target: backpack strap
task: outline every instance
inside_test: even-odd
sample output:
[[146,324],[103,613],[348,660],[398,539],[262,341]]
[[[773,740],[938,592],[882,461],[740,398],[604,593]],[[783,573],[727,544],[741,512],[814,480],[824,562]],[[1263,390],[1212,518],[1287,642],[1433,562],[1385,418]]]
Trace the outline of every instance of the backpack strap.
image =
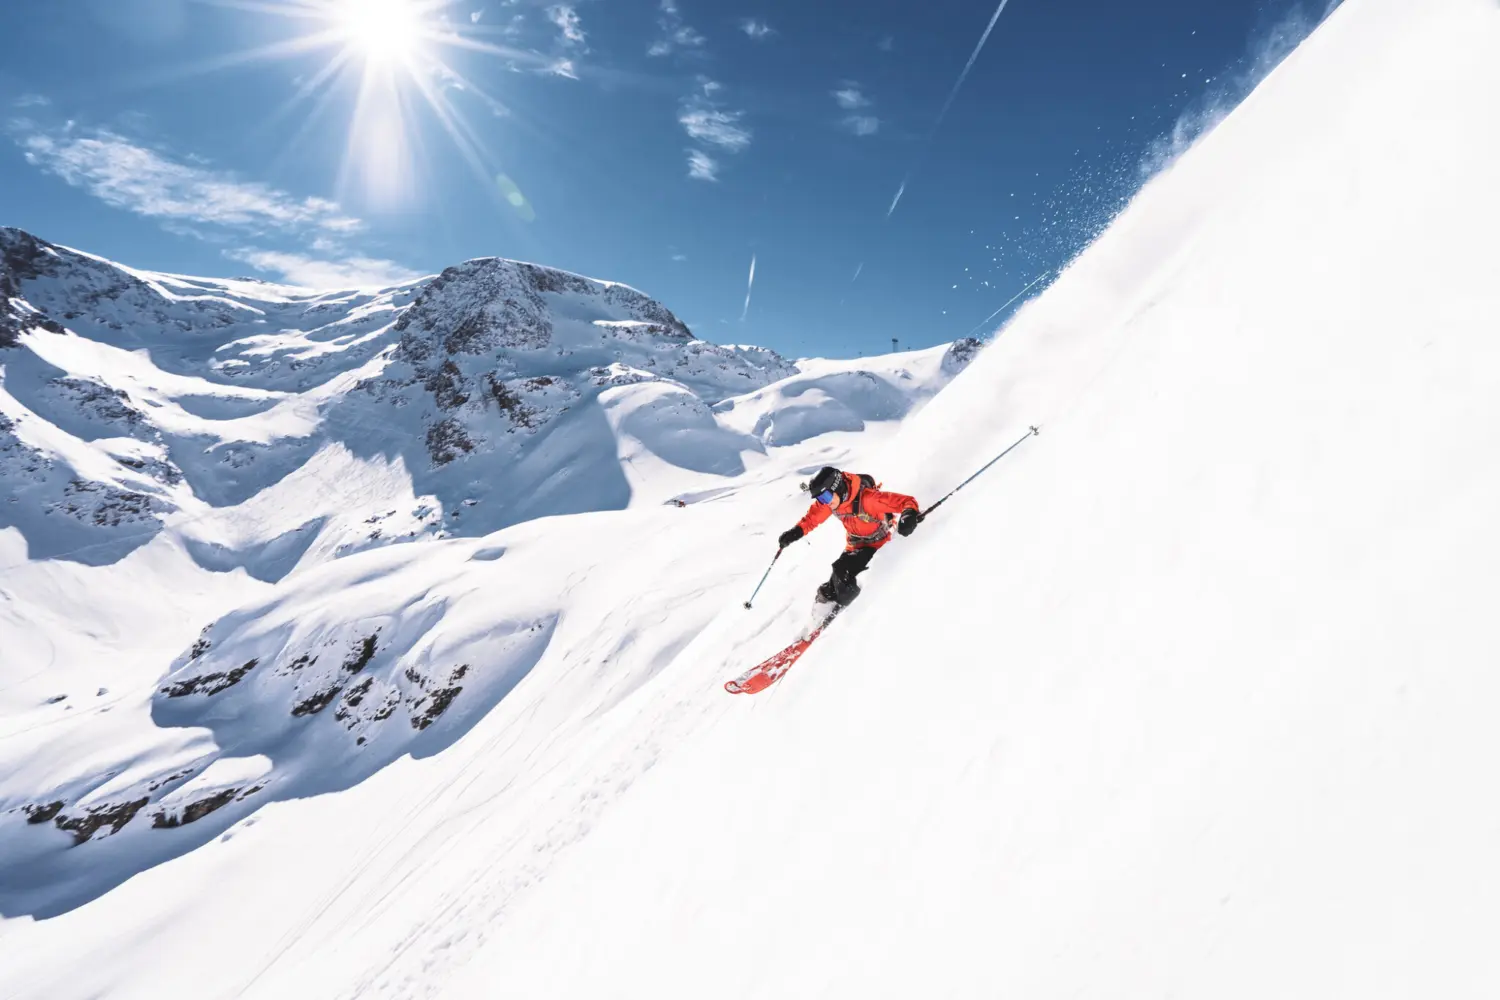
[[851,498],[851,515],[857,517],[864,518],[864,513],[862,507],[862,500],[864,492],[868,489],[878,488],[874,477],[868,474],[854,474],[854,478],[858,479],[861,487]]

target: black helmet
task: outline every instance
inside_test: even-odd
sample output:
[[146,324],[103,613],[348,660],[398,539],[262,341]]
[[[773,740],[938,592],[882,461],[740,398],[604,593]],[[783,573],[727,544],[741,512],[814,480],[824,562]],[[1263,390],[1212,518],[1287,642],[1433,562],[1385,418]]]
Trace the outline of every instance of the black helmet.
[[808,482],[808,492],[815,497],[825,491],[831,491],[841,499],[846,499],[848,494],[848,484],[844,475],[837,469],[833,467],[824,467]]

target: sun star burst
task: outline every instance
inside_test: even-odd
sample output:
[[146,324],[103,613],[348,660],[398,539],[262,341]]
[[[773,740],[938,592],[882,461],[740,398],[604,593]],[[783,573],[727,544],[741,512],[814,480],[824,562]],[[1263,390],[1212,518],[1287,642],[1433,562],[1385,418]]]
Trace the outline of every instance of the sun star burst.
[[341,0],[336,7],[339,29],[349,44],[368,60],[382,62],[391,60],[404,61],[413,56],[423,43],[426,27],[425,19],[430,13],[414,0]]
[[327,52],[327,62],[301,85],[287,110],[315,98],[320,109],[332,102],[336,94],[353,91],[340,176],[340,190],[355,188],[373,205],[391,207],[408,199],[415,191],[417,151],[417,116],[425,112],[437,120],[469,167],[488,182],[496,173],[475,131],[452,101],[452,92],[462,91],[494,112],[503,113],[505,107],[459,71],[454,58],[465,52],[494,56],[520,66],[538,61],[536,55],[484,40],[486,29],[473,24],[455,0],[204,0],[217,5],[281,18],[297,26],[294,36],[270,46],[234,54],[216,61],[208,68]]

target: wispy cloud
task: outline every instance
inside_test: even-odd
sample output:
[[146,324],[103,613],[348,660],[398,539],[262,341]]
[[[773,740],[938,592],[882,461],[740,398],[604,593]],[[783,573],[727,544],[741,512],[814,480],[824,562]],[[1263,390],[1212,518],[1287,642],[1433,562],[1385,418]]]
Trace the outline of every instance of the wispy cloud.
[[689,169],[689,177],[693,179],[714,182],[718,180],[719,162],[699,149],[687,149]]
[[660,57],[684,50],[690,51],[699,49],[706,44],[706,37],[685,23],[677,6],[675,0],[660,0],[658,22],[662,35],[648,50],[648,56]]
[[[677,120],[693,142],[727,153],[740,153],[750,145],[753,133],[743,122],[744,112],[725,107],[721,99],[723,88],[720,83],[701,74],[696,77],[694,89],[680,101]],[[675,0],[659,0],[659,22],[664,35],[648,52],[653,56],[663,56],[684,49],[701,58],[707,55],[703,49],[706,40],[683,21]],[[689,178],[713,182],[719,179],[721,161],[704,149],[687,148]]]
[[851,81],[844,81],[839,87],[831,92],[838,106],[846,110],[855,110],[869,106],[871,102],[865,95],[858,83]]
[[575,8],[569,5],[555,5],[547,8],[546,13],[549,20],[559,29],[562,43],[567,46],[584,46],[587,37],[581,27],[581,20]]
[[877,49],[882,52],[888,53],[893,51],[895,47],[895,40],[893,36],[889,35],[885,35],[880,38],[877,43]]
[[741,113],[703,106],[685,106],[679,116],[679,121],[691,138],[717,146],[729,152],[739,152],[748,146],[751,140],[751,132],[740,124]]
[[315,289],[342,288],[383,288],[412,281],[423,276],[420,272],[413,271],[391,261],[358,256],[335,260],[320,259],[299,253],[247,249],[226,252],[225,256],[248,264],[256,270],[277,275],[285,282]]
[[485,14],[485,10],[482,8],[472,12],[470,15],[470,21],[474,24],[478,24]]
[[[729,153],[740,153],[750,145],[752,133],[742,122],[743,112],[725,109],[715,98],[722,90],[722,85],[710,79],[699,77],[697,90],[682,101],[677,119],[691,139]],[[700,149],[689,149],[689,176],[697,180],[718,180],[719,162]]]
[[[383,287],[414,279],[421,275],[393,261],[371,257],[351,248],[350,242],[364,224],[331,199],[298,196],[263,182],[247,180],[195,156],[178,158],[107,129],[84,130],[72,125],[48,130],[24,119],[9,126],[28,163],[112,206],[158,222],[167,231],[219,244],[236,243],[223,255],[295,284],[318,288]],[[264,249],[254,244],[284,242],[303,249]]]
[[[859,82],[845,80],[841,82],[831,93],[837,105],[843,110],[852,112],[870,108],[874,102],[865,94]],[[873,114],[862,113],[860,114],[848,114],[841,119],[841,127],[857,136],[868,136],[877,133],[882,121]]]
[[544,72],[549,75],[553,75],[575,80],[579,78],[574,60],[561,58],[553,61],[545,67]]
[[766,22],[747,17],[739,22],[739,27],[741,31],[753,40],[763,41],[776,33]]
[[317,231],[349,232],[360,227],[360,221],[347,215],[334,201],[315,197],[298,197],[261,182],[244,180],[201,164],[179,162],[106,129],[83,133],[69,128],[52,131],[26,129],[16,138],[28,162],[113,206],[142,216],[185,223],[264,231],[300,232]]
[[742,312],[741,322],[744,322],[748,316],[748,312],[750,307],[756,272],[756,255],[752,254],[752,258],[750,263],[747,284],[747,291]]

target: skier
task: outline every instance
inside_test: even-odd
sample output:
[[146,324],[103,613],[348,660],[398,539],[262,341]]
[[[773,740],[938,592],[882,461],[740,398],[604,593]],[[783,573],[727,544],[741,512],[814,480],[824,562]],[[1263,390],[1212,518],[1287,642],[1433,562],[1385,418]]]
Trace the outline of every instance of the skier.
[[872,476],[844,472],[832,467],[823,467],[806,486],[814,501],[804,517],[794,526],[779,536],[779,545],[783,550],[832,516],[836,516],[842,521],[847,534],[845,551],[832,565],[832,575],[817,590],[811,629],[818,627],[835,612],[851,603],[860,592],[855,577],[867,568],[876,551],[890,540],[891,527],[904,537],[911,534],[922,519],[918,503],[913,497],[879,490]]

